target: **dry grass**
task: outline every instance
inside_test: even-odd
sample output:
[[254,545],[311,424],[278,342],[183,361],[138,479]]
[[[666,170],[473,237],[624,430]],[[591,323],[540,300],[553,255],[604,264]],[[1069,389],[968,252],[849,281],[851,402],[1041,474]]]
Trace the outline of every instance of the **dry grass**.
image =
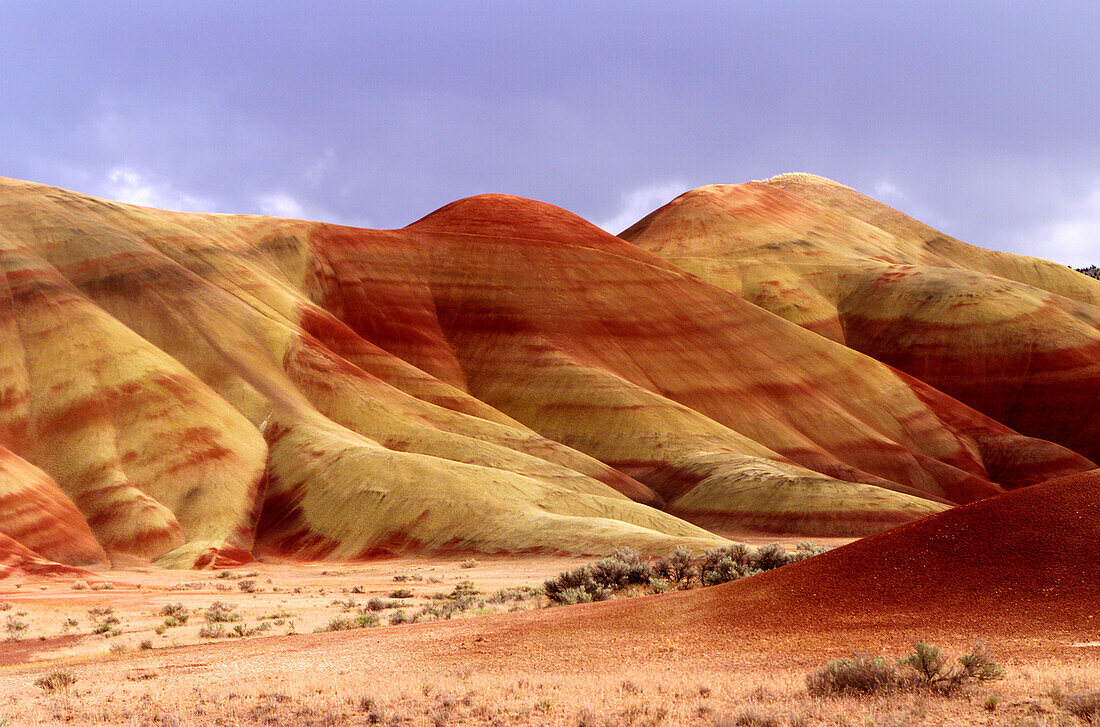
[[[476,569],[461,567],[461,561],[409,561],[330,567],[254,567],[255,592],[219,592],[212,585],[239,582],[244,574],[143,572],[107,591],[72,590],[69,583],[28,583],[0,592],[0,602],[12,602],[11,613],[26,611],[30,633],[19,643],[0,643],[0,724],[23,725],[329,725],[535,725],[581,727],[733,726],[738,725],[889,727],[904,725],[1015,725],[1025,727],[1086,725],[1091,696],[1100,685],[1100,650],[1063,648],[1058,658],[1008,655],[1004,680],[973,685],[951,696],[928,693],[827,697],[807,693],[806,675],[840,653],[812,654],[812,659],[775,658],[771,653],[745,653],[716,642],[712,654],[687,654],[674,643],[658,648],[659,659],[617,652],[593,668],[564,660],[506,669],[479,637],[480,622],[360,630],[306,635],[339,619],[377,613],[383,625],[400,609],[407,614],[426,605],[446,603],[462,581],[474,581],[474,607],[453,616],[536,607],[540,601],[524,588],[577,563],[563,559],[483,559]],[[299,634],[261,644],[229,636],[237,625],[247,632],[264,622],[272,625],[253,636]],[[110,639],[91,634],[92,627],[108,616],[117,616],[125,633]],[[77,681],[49,692],[34,684],[54,671],[69,672]],[[395,573],[423,576],[401,582],[415,597],[390,602]],[[208,624],[225,628],[225,641],[200,640],[197,632]],[[224,601],[225,621],[204,618],[216,601]],[[127,651],[110,654],[112,643],[125,644]],[[168,618],[176,623],[157,634]]]
[[[681,675],[632,667],[616,675],[447,673],[438,675],[398,673],[387,679],[371,673],[326,673],[302,680],[266,679],[217,684],[189,674],[136,670],[120,683],[82,675],[76,684],[49,693],[29,688],[7,697],[0,708],[0,717],[10,714],[12,727],[60,722],[76,725],[189,724],[278,725],[594,725],[600,727],[656,727],[660,725],[697,725],[701,727],[892,726],[909,725],[1086,725],[1071,714],[1065,696],[1052,696],[1050,686],[1100,681],[1100,665],[1085,668],[1040,670],[1010,677],[993,687],[982,687],[950,698],[931,695],[819,698],[806,693],[803,672],[718,671],[693,675],[709,686],[705,697],[695,683],[685,684]],[[988,707],[990,696],[997,696],[993,710]]]
[[[152,570],[108,572],[115,583],[111,589],[73,588],[80,581],[0,582],[0,641],[20,642],[20,658],[73,659],[129,650],[147,650],[182,646],[217,639],[259,638],[325,630],[343,613],[357,624],[377,625],[367,613],[377,614],[379,624],[458,618],[536,608],[543,603],[531,592],[545,577],[580,561],[576,558],[542,558],[481,560],[473,571],[470,560],[410,558],[376,563],[342,564],[337,568],[324,565],[253,565],[240,569],[201,572]],[[439,600],[473,579],[472,598]],[[401,581],[400,598],[392,598],[394,580]],[[0,665],[6,661],[0,648]]]

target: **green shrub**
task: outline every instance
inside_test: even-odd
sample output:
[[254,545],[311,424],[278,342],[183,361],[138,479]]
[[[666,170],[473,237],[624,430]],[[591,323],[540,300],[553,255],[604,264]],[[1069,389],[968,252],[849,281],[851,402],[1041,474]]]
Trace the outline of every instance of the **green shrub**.
[[489,603],[496,604],[503,604],[509,601],[522,601],[537,598],[543,595],[543,589],[527,586],[521,586],[512,588],[506,588],[496,591],[485,600]]
[[757,547],[748,557],[748,564],[752,570],[765,571],[784,566],[793,561],[791,556],[778,542]]
[[881,657],[858,655],[852,658],[830,661],[821,669],[807,677],[807,690],[813,696],[831,696],[849,694],[879,694],[895,691],[915,691],[926,690],[946,695],[973,681],[985,681],[1002,677],[1003,671],[990,655],[983,642],[977,641],[971,653],[959,657],[959,666],[950,664],[940,648],[921,641],[914,645],[914,651],[894,664]]
[[543,590],[553,604],[567,605],[585,602],[606,600],[616,591],[635,584],[644,585],[649,581],[649,569],[635,550],[622,549],[609,556],[590,564],[561,573],[556,577],[545,581]]
[[448,596],[449,599],[455,600],[472,597],[480,594],[472,581],[466,580],[457,584]]
[[5,629],[8,635],[9,641],[20,641],[29,627],[27,623],[19,619],[17,616],[9,615],[6,619]]
[[960,657],[959,661],[970,678],[980,681],[994,680],[1002,678],[1004,674],[1003,668],[997,663],[989,652],[984,641],[978,640],[974,645],[971,652]]
[[690,581],[695,575],[694,561],[690,551],[681,546],[676,549],[671,555],[656,561],[650,565],[650,581],[657,579],[663,579],[669,584],[678,584]]
[[213,622],[205,624],[199,631],[197,635],[201,638],[224,638],[229,635],[224,626],[221,622]]
[[205,620],[209,623],[219,623],[239,621],[242,617],[238,614],[232,612],[237,608],[234,605],[219,601],[214,603],[203,613]]
[[611,556],[603,558],[588,566],[591,577],[597,586],[612,591],[617,591],[634,584],[647,584],[649,576],[649,569],[638,552],[631,549],[618,549]]
[[749,560],[752,550],[744,543],[734,543],[730,545],[710,550],[705,552],[700,568],[700,577],[702,585],[709,586],[727,582],[751,575],[756,572],[749,564]]
[[860,695],[882,694],[893,690],[897,685],[896,667],[884,658],[864,655],[857,655],[851,658],[839,659],[828,662],[823,668],[807,677],[807,692],[815,696]]

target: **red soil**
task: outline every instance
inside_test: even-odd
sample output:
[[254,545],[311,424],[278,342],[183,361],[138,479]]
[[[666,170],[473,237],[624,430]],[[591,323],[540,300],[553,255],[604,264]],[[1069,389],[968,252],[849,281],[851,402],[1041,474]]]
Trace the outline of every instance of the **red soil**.
[[518,655],[529,649],[545,655],[553,651],[613,652],[622,649],[660,651],[662,643],[674,649],[720,658],[722,654],[759,649],[776,653],[876,649],[925,637],[953,643],[986,636],[1007,648],[1026,643],[1041,650],[1100,640],[1100,589],[1096,579],[1100,565],[1100,469],[1057,479],[944,512],[852,543],[815,558],[737,582],[711,588],[527,614],[511,620],[497,620],[482,634],[489,647]]

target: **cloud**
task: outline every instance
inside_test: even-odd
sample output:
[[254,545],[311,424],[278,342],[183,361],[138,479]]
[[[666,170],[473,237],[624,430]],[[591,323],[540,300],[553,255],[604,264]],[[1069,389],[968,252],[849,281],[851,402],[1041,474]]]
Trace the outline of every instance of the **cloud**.
[[1083,267],[1100,264],[1100,178],[1094,182],[1091,190],[1079,200],[1073,203],[1059,217],[1041,224],[1021,236],[1020,244],[1032,254],[1076,267]]
[[678,180],[654,183],[636,188],[622,195],[619,208],[613,215],[595,223],[600,227],[612,234],[618,234],[632,225],[646,215],[688,190],[688,184]]
[[328,176],[333,166],[334,156],[334,150],[330,148],[326,150],[325,154],[314,162],[307,170],[303,176],[306,182],[315,187],[322,183]]
[[305,206],[295,198],[286,192],[277,192],[258,196],[257,203],[261,214],[280,217],[300,219],[305,216]]
[[104,181],[100,185],[100,195],[116,201],[154,208],[190,212],[213,212],[217,205],[213,200],[178,189],[166,180],[155,177],[128,166],[115,166],[106,173]]
[[952,227],[952,223],[934,210],[931,206],[919,200],[888,179],[880,179],[874,184],[872,196],[876,199],[893,207],[904,213],[929,225],[941,229]]

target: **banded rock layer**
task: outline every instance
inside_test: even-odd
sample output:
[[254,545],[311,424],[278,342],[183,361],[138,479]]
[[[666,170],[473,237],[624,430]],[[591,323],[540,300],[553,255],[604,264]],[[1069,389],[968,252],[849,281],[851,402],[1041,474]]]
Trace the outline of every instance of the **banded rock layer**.
[[180,566],[224,565],[253,557],[362,558],[407,551],[601,553],[627,544],[655,553],[681,544],[697,551],[723,541],[716,533],[751,528],[810,534],[872,532],[991,494],[1096,466],[1062,446],[1024,436],[907,374],[783,319],[559,208],[514,197],[487,195],[456,202],[401,230],[367,230],[276,218],[175,213],[112,203],[40,185],[5,179],[0,186],[0,441],[27,471],[0,481],[0,508],[91,534],[95,542],[67,553],[58,537],[41,536],[34,549],[62,560],[143,558]]
[[1091,459],[1100,459],[1100,282],[1045,260],[982,249],[957,241],[847,187],[812,175],[785,175],[769,181],[705,187],[685,193],[622,233],[622,237],[780,316],[910,374],[1020,432],[1062,444]]

